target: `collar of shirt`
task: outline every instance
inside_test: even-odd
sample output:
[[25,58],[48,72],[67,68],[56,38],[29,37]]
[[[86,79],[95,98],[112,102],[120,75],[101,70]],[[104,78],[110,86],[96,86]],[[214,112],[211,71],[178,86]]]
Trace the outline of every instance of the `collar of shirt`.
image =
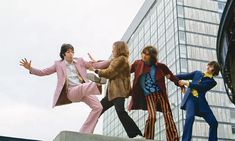
[[213,75],[207,72],[204,72],[204,77],[207,77],[212,78],[213,76]]
[[74,58],[72,63],[67,62],[69,61],[64,60],[64,61],[66,65],[67,66],[71,65],[77,62],[76,61]]

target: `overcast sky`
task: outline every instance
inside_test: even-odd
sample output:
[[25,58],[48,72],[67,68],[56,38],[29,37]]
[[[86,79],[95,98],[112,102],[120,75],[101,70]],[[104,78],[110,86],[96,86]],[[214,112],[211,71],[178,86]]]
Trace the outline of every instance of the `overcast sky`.
[[[0,136],[9,136],[16,137],[37,139],[49,141],[53,140],[60,131],[65,130],[78,131],[88,115],[90,108],[82,103],[78,103],[57,107],[52,110],[52,99],[56,85],[56,74],[50,76],[42,77],[32,76],[24,69],[19,64],[20,59],[25,57],[32,60],[32,66],[38,68],[44,68],[52,65],[54,61],[59,59],[59,51],[62,43],[71,43],[75,48],[75,56],[82,57],[88,59],[87,53],[90,52],[96,59],[106,59],[111,55],[112,43],[120,39],[144,2],[144,0],[0,0],[0,56],[1,60],[0,79]],[[102,134],[102,117],[95,130],[95,134]],[[99,96],[100,100],[103,96]]]

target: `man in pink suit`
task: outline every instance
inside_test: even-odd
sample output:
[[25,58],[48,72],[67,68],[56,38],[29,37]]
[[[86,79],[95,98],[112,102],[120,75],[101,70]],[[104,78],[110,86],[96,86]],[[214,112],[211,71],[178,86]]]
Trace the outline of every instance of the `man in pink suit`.
[[[80,130],[81,133],[93,133],[94,129],[96,125],[101,112],[102,112],[102,106],[98,99],[95,95],[101,94],[102,86],[100,85],[106,83],[105,79],[100,79],[98,83],[88,81],[87,69],[91,68],[91,62],[87,62],[81,58],[74,58],[74,49],[72,45],[68,44],[63,44],[61,47],[60,54],[61,60],[55,62],[52,66],[42,70],[31,67],[31,62],[26,59],[22,59],[20,62],[20,65],[29,70],[30,73],[39,76],[43,76],[52,74],[56,72],[58,79],[53,101],[53,107],[66,104],[69,104],[73,102],[84,102],[92,109],[88,117],[83,125]],[[109,66],[109,61],[103,61],[98,63],[92,63],[93,67],[100,68],[105,68]]]

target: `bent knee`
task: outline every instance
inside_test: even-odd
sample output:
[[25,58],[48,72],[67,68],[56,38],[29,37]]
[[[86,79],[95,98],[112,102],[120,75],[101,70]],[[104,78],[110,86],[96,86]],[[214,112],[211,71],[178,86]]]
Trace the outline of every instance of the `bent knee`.
[[210,127],[214,128],[218,128],[218,122],[219,121],[215,120],[209,124],[210,126]]
[[194,120],[195,118],[195,116],[193,115],[187,115],[186,118],[186,120]]
[[101,103],[98,103],[93,106],[92,107],[93,110],[101,112],[103,109],[103,105],[102,107]]

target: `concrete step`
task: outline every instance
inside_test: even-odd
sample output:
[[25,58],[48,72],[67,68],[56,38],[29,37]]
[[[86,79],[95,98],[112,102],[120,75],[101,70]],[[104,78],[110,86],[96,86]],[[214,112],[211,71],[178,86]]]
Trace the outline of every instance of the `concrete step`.
[[115,137],[107,136],[92,134],[84,134],[77,132],[67,131],[63,131],[59,133],[53,141],[154,141],[152,140],[138,139],[134,139],[119,137]]

